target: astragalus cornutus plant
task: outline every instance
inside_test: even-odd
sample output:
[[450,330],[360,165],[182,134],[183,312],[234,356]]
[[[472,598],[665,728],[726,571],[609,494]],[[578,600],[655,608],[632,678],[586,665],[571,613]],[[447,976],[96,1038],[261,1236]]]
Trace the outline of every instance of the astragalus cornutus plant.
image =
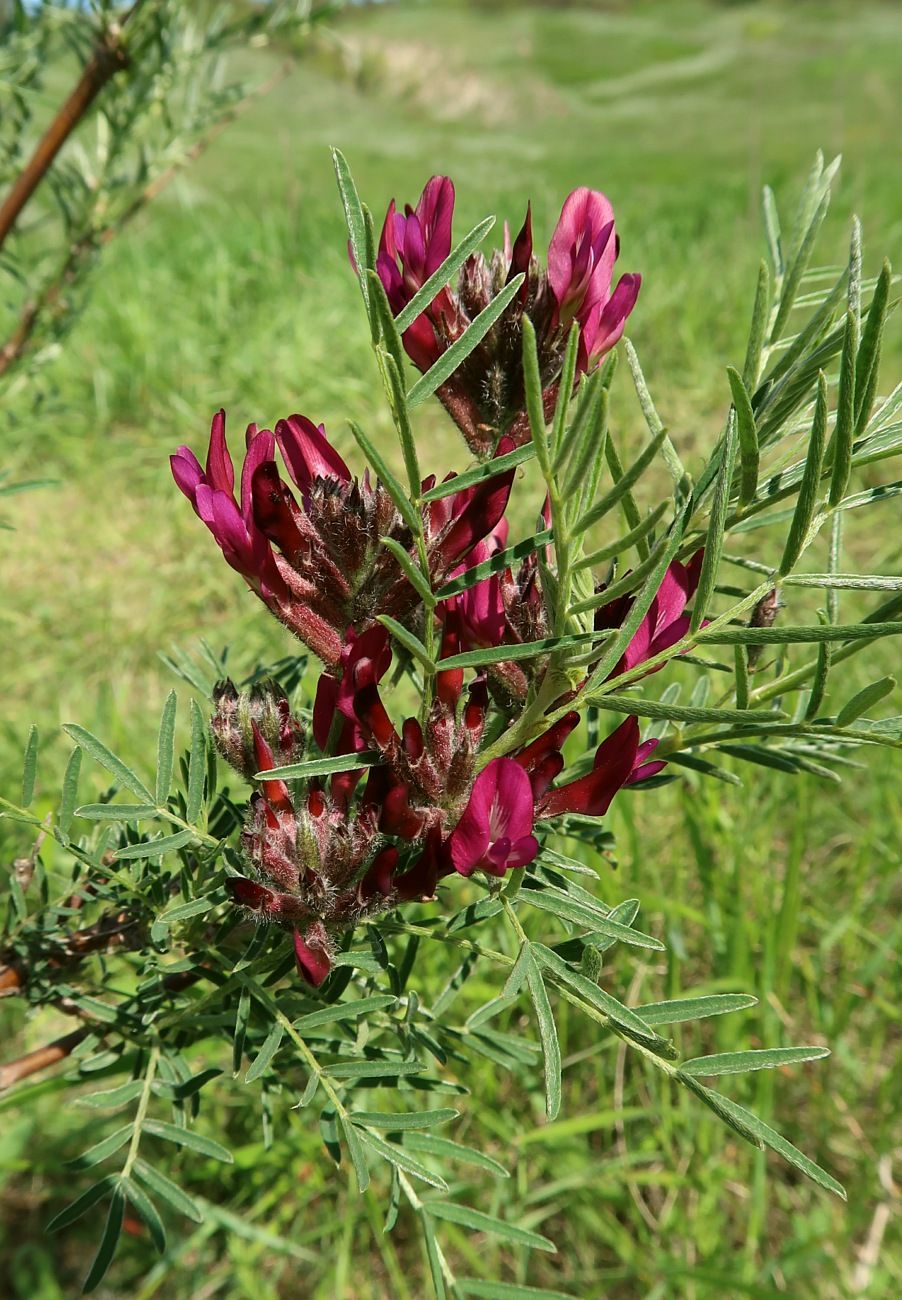
[[[458,1113],[429,1103],[449,1091],[467,1108],[468,1060],[482,1054],[528,1089],[537,1066],[511,1009],[532,1016],[544,1061],[545,1109],[553,1120],[565,1100],[556,1010],[565,1001],[757,1146],[772,1148],[823,1187],[843,1195],[837,1180],[707,1078],[817,1059],[825,1047],[774,1045],[682,1058],[667,1027],[752,1006],[741,989],[627,1006],[615,949],[663,952],[654,921],[637,928],[638,900],[617,898],[594,874],[612,842],[603,820],[614,800],[637,800],[639,820],[652,818],[663,783],[733,782],[762,765],[832,777],[852,747],[899,746],[900,720],[867,718],[894,683],[884,677],[850,697],[839,664],[902,627],[902,580],[847,571],[841,530],[846,513],[896,496],[898,483],[853,487],[852,474],[899,451],[901,391],[879,399],[877,365],[892,276],[864,277],[857,221],[848,264],[830,283],[807,268],[835,169],[815,164],[792,230],[782,235],[771,195],[765,197],[770,263],[762,263],[745,357],[726,369],[723,430],[703,464],[684,464],[679,436],[666,433],[631,344],[621,344],[648,433],[632,448],[608,419],[621,335],[639,294],[639,275],[613,276],[619,237],[610,200],[588,187],[566,197],[543,264],[534,251],[530,209],[520,233],[488,258],[479,249],[490,219],[453,245],[451,180],[434,176],[414,209],[390,204],[380,239],[340,153],[334,163],[373,351],[399,441],[396,455],[352,423],[355,454],[309,410],[247,429],[240,471],[227,444],[225,412],[214,414],[207,446],[174,451],[171,473],[228,564],[286,629],[286,659],[237,683],[224,677],[217,656],[172,665],[214,700],[210,724],[191,700],[191,743],[174,786],[175,693],[165,704],[152,786],[79,726],[57,813],[43,820],[31,813],[38,739],[29,740],[22,803],[7,810],[58,846],[52,892],[37,846],[10,902],[3,983],[38,1007],[64,1004],[78,1022],[66,1039],[3,1069],[7,1085],[78,1049],[72,1080],[113,1079],[89,1104],[131,1107],[128,1121],[83,1156],[85,1166],[128,1152],[56,1219],[59,1227],[103,1200],[110,1203],[92,1286],[110,1263],[127,1203],[160,1242],[159,1200],[192,1215],[195,1203],[148,1159],[144,1137],[158,1137],[225,1160],[229,1150],[191,1124],[224,1050],[263,1104],[264,1128],[319,1119],[327,1151],[364,1192],[372,1179],[385,1191],[388,1229],[406,1206],[422,1230],[436,1296],[525,1293],[461,1276],[436,1235],[442,1221],[549,1251],[550,1238],[470,1206],[455,1161],[504,1172],[488,1155],[431,1132]],[[414,413],[434,393],[454,419],[476,461],[456,472],[426,456]],[[113,782],[99,803],[77,804],[82,755],[104,766]],[[448,973],[443,988],[425,997],[416,972],[429,945]],[[837,597],[847,589],[872,602],[856,621],[841,622]],[[198,538],[198,564],[217,564],[213,542]]]

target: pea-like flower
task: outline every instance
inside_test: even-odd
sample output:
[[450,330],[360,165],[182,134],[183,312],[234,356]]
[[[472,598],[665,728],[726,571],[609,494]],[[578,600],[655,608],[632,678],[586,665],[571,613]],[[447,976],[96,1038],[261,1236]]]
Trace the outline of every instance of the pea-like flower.
[[535,809],[529,778],[523,768],[512,759],[501,757],[491,761],[476,778],[466,807],[448,841],[450,859],[457,873],[468,877],[478,868],[496,876],[503,876],[507,870],[524,866],[535,859],[539,851],[539,844],[533,833]]
[[[404,348],[416,366],[425,372],[517,275],[525,275],[521,291],[453,375],[436,392],[476,455],[489,456],[505,434],[518,446],[528,440],[522,365],[522,319],[527,316],[535,329],[545,406],[549,414],[554,405],[567,335],[574,320],[581,329],[577,369],[588,372],[616,345],[638,297],[641,280],[638,274],[625,274],[613,288],[613,270],[619,248],[611,202],[600,192],[581,187],[568,195],[550,242],[545,271],[534,254],[531,207],[515,240],[505,223],[503,247],[488,257],[477,251],[462,264],[456,284],[441,289],[403,335]],[[404,308],[451,251],[454,186],[448,177],[432,176],[415,207],[400,213],[392,199],[384,221],[376,268],[395,316]]]

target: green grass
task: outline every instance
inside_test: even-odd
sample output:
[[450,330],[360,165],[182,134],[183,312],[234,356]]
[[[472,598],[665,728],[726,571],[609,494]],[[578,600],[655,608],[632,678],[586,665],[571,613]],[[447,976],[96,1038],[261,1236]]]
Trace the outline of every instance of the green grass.
[[[170,680],[158,650],[229,643],[236,674],[291,647],[233,575],[170,481],[166,456],[180,441],[202,446],[212,410],[224,403],[233,433],[298,409],[324,423],[349,455],[348,417],[388,438],[356,289],[347,261],[327,145],[341,146],[372,209],[415,196],[432,170],[457,180],[459,234],[490,210],[516,223],[530,196],[539,239],[548,236],[566,191],[579,183],[604,187],[617,207],[624,270],[641,270],[645,282],[631,329],[660,410],[689,466],[718,429],[730,397],[724,367],[740,360],[761,244],[757,199],[767,179],[788,211],[816,147],[846,156],[818,260],[843,260],[851,209],[864,219],[867,272],[900,249],[897,167],[899,9],[891,4],[674,2],[603,7],[404,5],[355,16],[339,28],[346,59],[325,47],[241,121],[109,251],[87,310],[61,357],[42,372],[47,395],[37,416],[14,418],[5,435],[4,469],[59,479],[58,487],[4,501],[4,597],[0,613],[0,779],[12,789],[30,722],[46,737],[42,797],[51,800],[65,753],[57,723],[77,719],[141,766]],[[901,934],[893,909],[902,827],[897,765],[870,753],[840,787],[748,768],[742,790],[696,782],[619,799],[609,821],[618,836],[619,867],[601,869],[604,896],[641,898],[643,925],[669,944],[658,964],[615,954],[605,986],[637,1003],[691,989],[754,991],[759,1008],[686,1033],[685,1051],[826,1041],[831,1060],[734,1083],[729,1094],[755,1107],[848,1186],[846,1207],[736,1141],[681,1092],[672,1094],[561,1006],[565,1109],[556,1128],[543,1131],[540,1090],[524,1097],[491,1065],[466,1080],[475,1100],[454,1134],[511,1163],[513,1181],[484,1188],[477,1203],[554,1237],[560,1255],[524,1257],[446,1225],[448,1255],[470,1274],[560,1288],[588,1298],[897,1295],[902,1264],[892,1223],[869,1264],[859,1262],[881,1205],[891,1203],[899,996],[893,953]],[[427,1287],[413,1225],[382,1238],[380,1189],[360,1202],[335,1176],[305,1113],[285,1110],[275,1153],[262,1154],[257,1113],[238,1085],[221,1088],[221,1120],[239,1146],[238,1167],[223,1181],[201,1163],[190,1166],[196,1191],[239,1216],[240,1236],[215,1214],[155,1264],[145,1241],[130,1238],[105,1294],[138,1296],[422,1297]],[[87,1120],[59,1112],[53,1084],[35,1106],[4,1110],[0,1165],[8,1169],[1,1254],[11,1296],[69,1296],[86,1258],[88,1235],[44,1240],[40,1226],[62,1203],[58,1163],[82,1147]],[[850,544],[861,566],[875,573],[899,564],[900,539],[888,507],[851,527]],[[418,427],[436,472],[465,465],[465,452],[436,409],[423,408]],[[1,1013],[10,1055],[55,1033],[7,1002]],[[891,648],[852,660],[841,698],[891,666]],[[623,442],[641,433],[636,405],[623,398],[616,409]],[[883,387],[898,376],[902,346],[891,326]],[[423,989],[442,987],[451,966],[421,971]],[[26,843],[3,829],[8,862]],[[465,987],[462,1012],[490,989]]]

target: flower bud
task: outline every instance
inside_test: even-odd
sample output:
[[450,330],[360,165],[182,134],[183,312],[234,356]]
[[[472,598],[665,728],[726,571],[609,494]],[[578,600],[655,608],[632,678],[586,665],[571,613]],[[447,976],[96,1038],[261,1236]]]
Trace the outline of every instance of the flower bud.
[[289,702],[281,688],[273,679],[265,679],[240,692],[230,679],[217,683],[213,693],[214,713],[210,724],[215,744],[225,760],[249,781],[259,769],[254,740],[255,726],[273,754],[275,766],[281,766],[296,760],[303,748],[303,732],[299,723],[291,716]]

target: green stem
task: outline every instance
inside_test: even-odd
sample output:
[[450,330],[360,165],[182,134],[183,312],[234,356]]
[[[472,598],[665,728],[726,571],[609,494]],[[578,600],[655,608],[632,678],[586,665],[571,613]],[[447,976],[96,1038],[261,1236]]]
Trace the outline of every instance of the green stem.
[[142,1133],[142,1129],[151,1097],[153,1083],[160,1054],[158,1046],[151,1049],[144,1079],[144,1084],[135,1117],[132,1135],[125,1164],[123,1168],[121,1177],[126,1180],[130,1174],[138,1155]]

